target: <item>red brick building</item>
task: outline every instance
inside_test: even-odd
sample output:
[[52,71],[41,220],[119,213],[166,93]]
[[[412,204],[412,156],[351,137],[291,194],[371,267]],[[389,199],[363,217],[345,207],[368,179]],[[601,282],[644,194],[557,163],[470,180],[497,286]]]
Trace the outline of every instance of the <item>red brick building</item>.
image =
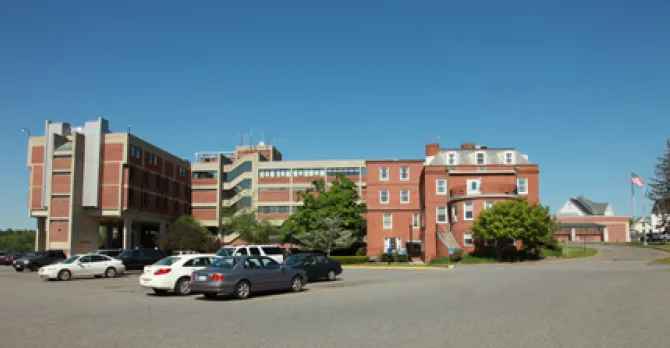
[[559,221],[559,229],[555,234],[558,240],[564,241],[583,242],[630,242],[630,220],[628,216],[619,216],[615,215],[611,205],[609,203],[592,201],[582,196],[568,199],[566,202],[556,214]]
[[[368,161],[368,191],[367,196],[368,212],[368,255],[372,256],[389,247],[396,248],[406,247],[410,250],[421,249],[421,257],[427,262],[438,256],[448,256],[448,248],[459,248],[470,251],[475,249],[471,228],[473,221],[480,212],[499,201],[522,196],[533,202],[539,202],[539,166],[528,161],[527,156],[511,148],[489,148],[471,143],[463,143],[460,148],[441,149],[439,144],[426,144],[426,158],[422,161]],[[400,191],[406,191],[419,198],[416,205],[411,202],[405,207],[397,199]],[[411,173],[417,173],[405,183],[401,182],[400,169],[409,166]],[[384,202],[387,193],[393,201]],[[400,225],[396,227],[396,220]]]

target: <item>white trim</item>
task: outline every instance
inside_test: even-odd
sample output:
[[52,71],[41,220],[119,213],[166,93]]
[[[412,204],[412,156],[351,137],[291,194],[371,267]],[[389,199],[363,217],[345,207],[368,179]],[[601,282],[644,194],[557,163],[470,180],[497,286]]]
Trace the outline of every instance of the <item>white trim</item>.
[[[408,166],[400,166],[399,170],[400,178],[401,181],[409,181],[410,179],[410,167]],[[407,177],[405,178],[403,178],[403,168],[406,168],[407,170]]]
[[[401,190],[400,193],[400,203],[405,204],[409,204],[410,202],[410,194],[409,190]],[[403,200],[403,193],[406,192],[407,194],[407,200]]]
[[[478,151],[476,152],[475,153],[475,161],[474,161],[476,165],[486,165],[487,163],[486,152],[482,151]],[[479,163],[478,158],[480,154],[483,155],[483,163]]]
[[[447,189],[447,180],[445,179],[436,179],[436,194],[439,195],[446,195],[448,190]],[[439,191],[440,183],[444,183],[444,192],[441,192]]]
[[[480,179],[468,179],[466,182],[467,186],[466,187],[466,191],[467,195],[481,194],[481,190],[482,180]],[[471,187],[474,182],[478,183],[477,184],[477,189],[473,191]]]
[[[380,166],[379,169],[379,180],[382,181],[388,181],[390,177],[390,170],[389,166]],[[386,176],[383,175],[384,170],[383,169],[387,170],[386,171]]]
[[412,214],[412,229],[416,229],[420,228],[421,222],[421,214],[419,213],[416,213]]
[[[446,157],[446,161],[447,165],[457,165],[458,163],[458,153],[456,152],[447,152]],[[454,161],[452,164],[450,161],[450,155],[453,155],[454,159]]]
[[[519,195],[523,195],[528,194],[528,179],[526,178],[517,178],[517,192]],[[525,182],[525,190],[523,193],[520,189],[520,182],[523,181]]]
[[[386,213],[382,215],[382,221],[383,229],[387,230],[393,228],[393,215],[390,213]],[[388,216],[388,224],[385,222],[387,222],[386,219]]]
[[[440,224],[444,224],[448,223],[448,207],[446,206],[437,206],[436,209],[436,223]],[[444,220],[443,221],[439,220],[440,213],[440,209],[444,211],[443,216],[444,216]]]
[[[390,200],[390,195],[389,190],[380,190],[380,193],[379,198],[380,204],[389,204]],[[386,199],[384,202],[383,197],[383,193],[386,193]]]
[[491,208],[495,202],[493,201],[485,201],[484,204],[484,208],[485,210]]
[[[473,233],[469,232],[463,234],[463,246],[466,247],[470,247],[474,246],[474,239]],[[466,242],[467,239],[469,239],[465,237],[469,235],[471,237],[469,238],[471,242],[469,243]]]
[[[463,202],[464,221],[470,221],[474,220],[474,206],[473,202]],[[467,217],[468,209],[468,205],[470,208],[470,212],[472,213],[472,217],[470,218]]]
[[454,204],[452,207],[451,212],[453,223],[458,222],[459,217],[459,213],[457,204]]
[[[503,155],[503,163],[507,165],[510,165],[515,163],[515,155],[514,151],[505,151]],[[507,158],[508,154],[511,155],[511,162],[509,163],[507,162]]]

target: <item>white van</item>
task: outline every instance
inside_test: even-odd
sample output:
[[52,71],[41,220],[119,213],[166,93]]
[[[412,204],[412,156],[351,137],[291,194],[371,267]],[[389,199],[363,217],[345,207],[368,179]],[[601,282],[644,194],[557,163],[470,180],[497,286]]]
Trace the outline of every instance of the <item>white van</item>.
[[284,250],[279,247],[275,245],[240,245],[238,246],[227,246],[220,249],[216,254],[218,256],[266,256],[271,258],[280,263],[283,263],[286,255]]

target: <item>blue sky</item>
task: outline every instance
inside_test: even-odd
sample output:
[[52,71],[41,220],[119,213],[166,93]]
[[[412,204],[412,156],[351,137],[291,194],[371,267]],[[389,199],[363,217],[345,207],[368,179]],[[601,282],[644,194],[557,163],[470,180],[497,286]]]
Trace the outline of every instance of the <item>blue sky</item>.
[[670,132],[670,0],[458,1],[267,1],[5,1],[0,3],[0,144],[4,151],[0,180],[4,183],[0,205],[0,228],[33,227],[34,223],[27,215],[26,135],[19,130],[28,126],[34,135],[43,135],[44,120],[68,121],[75,126],[101,115],[109,120],[113,131],[124,131],[132,123],[134,133],[183,157],[192,158],[195,151],[232,150],[239,141],[238,132],[251,129],[257,141],[261,132],[277,141],[286,159],[375,158],[422,158],[425,144],[439,139],[444,148],[470,141],[493,147],[516,147],[541,166],[541,202],[556,209],[569,197],[581,194],[598,201],[609,201],[617,214],[630,214],[630,172],[634,171],[647,180]]

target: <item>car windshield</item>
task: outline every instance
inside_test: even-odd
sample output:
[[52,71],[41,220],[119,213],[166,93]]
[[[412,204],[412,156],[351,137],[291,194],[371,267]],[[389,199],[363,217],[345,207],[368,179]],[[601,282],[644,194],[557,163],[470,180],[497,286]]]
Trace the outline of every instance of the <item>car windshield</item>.
[[284,262],[285,265],[290,266],[295,266],[300,265],[306,260],[306,256],[302,256],[292,255],[294,256],[289,256]]
[[169,266],[180,260],[180,257],[170,256],[172,257],[167,257],[160,260],[154,263],[154,265]]
[[119,257],[120,258],[128,258],[132,257],[133,253],[133,252],[129,250],[130,251],[125,251],[120,254]]
[[215,254],[218,256],[232,256],[235,249],[233,248],[222,248]]
[[26,257],[33,257],[38,256],[43,254],[43,252],[31,252],[27,254]]
[[73,256],[69,258],[62,262],[62,263],[66,264],[70,264],[73,263],[79,259],[79,256]]
[[211,267],[224,268],[231,268],[235,265],[239,258],[235,257],[225,257],[218,259],[213,263],[212,263]]

